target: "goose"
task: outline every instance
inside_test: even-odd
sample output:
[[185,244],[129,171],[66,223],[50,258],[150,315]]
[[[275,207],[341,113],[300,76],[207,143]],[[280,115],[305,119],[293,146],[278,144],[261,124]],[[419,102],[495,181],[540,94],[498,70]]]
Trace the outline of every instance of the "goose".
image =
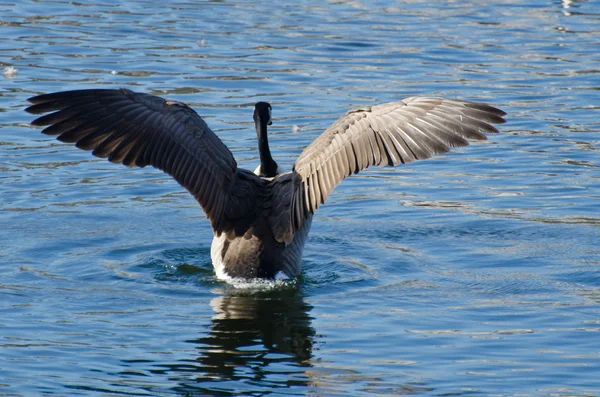
[[428,158],[435,154],[448,152],[450,148],[468,145],[468,140],[486,140],[486,134],[499,132],[492,124],[504,123],[506,112],[483,103],[423,96],[412,97],[398,101],[353,109],[337,120],[302,151],[289,172],[283,171],[273,159],[268,143],[267,126],[272,124],[271,105],[266,102],[255,103],[253,115],[258,143],[260,163],[254,172],[239,167],[231,152],[195,111],[182,102],[120,88],[116,89],[90,89],[58,92],[31,97],[26,111],[32,114],[45,114],[32,121],[32,126],[46,126],[41,132],[85,150],[92,150],[92,155],[129,166],[144,167],[150,165],[169,174],[197,200],[210,222],[214,233],[211,249],[211,257],[217,278],[227,280],[235,278],[254,279],[296,278],[301,270],[302,254],[314,213],[327,199],[332,190],[345,178],[370,166],[394,166]]

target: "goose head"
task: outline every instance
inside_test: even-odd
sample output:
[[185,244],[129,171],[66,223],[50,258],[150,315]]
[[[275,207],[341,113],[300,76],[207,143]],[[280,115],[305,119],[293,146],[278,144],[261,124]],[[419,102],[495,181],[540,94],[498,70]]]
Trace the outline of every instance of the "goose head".
[[255,104],[253,116],[258,140],[258,148],[261,162],[255,173],[261,177],[268,178],[274,178],[278,173],[278,166],[271,156],[270,149],[268,144],[267,127],[272,124],[271,113],[271,105],[266,102],[259,102]]
[[254,107],[253,118],[256,125],[263,123],[266,125],[272,125],[271,113],[272,109],[271,105],[267,102],[257,102]]

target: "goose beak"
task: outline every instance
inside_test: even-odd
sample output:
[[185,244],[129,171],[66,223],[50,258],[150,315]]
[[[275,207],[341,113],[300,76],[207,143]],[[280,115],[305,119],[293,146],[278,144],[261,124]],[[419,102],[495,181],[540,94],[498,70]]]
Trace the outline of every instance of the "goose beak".
[[267,125],[270,125],[268,126],[272,125],[272,121],[270,119],[267,123]]

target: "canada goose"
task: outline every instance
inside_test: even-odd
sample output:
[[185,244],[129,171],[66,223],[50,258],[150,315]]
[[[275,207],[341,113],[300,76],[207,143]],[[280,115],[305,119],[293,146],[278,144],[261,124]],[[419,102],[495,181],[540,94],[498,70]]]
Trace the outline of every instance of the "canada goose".
[[183,103],[125,89],[94,89],[60,92],[36,96],[28,99],[32,104],[25,111],[35,114],[54,112],[35,119],[32,126],[48,126],[42,132],[49,135],[58,135],[58,140],[71,143],[111,162],[140,167],[151,165],[166,172],[191,193],[202,207],[214,230],[211,257],[218,279],[294,277],[300,273],[302,252],[314,213],[340,181],[372,165],[396,165],[446,152],[452,147],[468,145],[467,139],[483,140],[487,137],[481,132],[494,133],[499,131],[490,124],[505,123],[503,111],[482,103],[427,97],[413,97],[396,102],[350,110],[303,150],[290,172],[282,172],[272,157],[268,145],[267,126],[271,124],[271,105],[265,102],[257,102],[253,116],[257,133],[260,164],[255,172],[239,168],[231,152],[196,112]]

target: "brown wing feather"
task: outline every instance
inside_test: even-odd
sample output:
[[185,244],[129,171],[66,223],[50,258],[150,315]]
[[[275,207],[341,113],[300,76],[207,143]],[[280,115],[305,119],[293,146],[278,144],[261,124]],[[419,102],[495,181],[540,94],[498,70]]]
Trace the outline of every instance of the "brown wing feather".
[[203,208],[216,232],[231,232],[243,236],[256,217],[256,205],[260,189],[255,186],[264,184],[260,179],[248,171],[238,169],[237,164],[230,151],[208,126],[201,117],[185,104],[142,93],[137,93],[124,89],[115,90],[101,89],[59,92],[30,98],[31,106],[26,109],[29,113],[37,114],[53,112],[33,120],[32,125],[47,126],[42,132],[49,135],[58,135],[57,140],[72,143],[83,150],[92,150],[93,155],[130,166],[144,167],[150,165],[169,174],[193,195]]
[[[428,158],[435,154],[447,152],[450,148],[468,145],[467,139],[481,140],[487,138],[482,132],[491,133],[499,132],[490,123],[504,123],[504,112],[487,104],[439,98],[419,97],[412,97],[402,101],[361,108],[349,111],[346,115],[340,118],[301,153],[294,165],[294,171],[301,177],[302,183],[298,184],[303,190],[305,216],[312,213],[325,202],[330,192],[346,177],[372,165],[395,165]],[[296,214],[300,211],[295,207],[292,212]]]

